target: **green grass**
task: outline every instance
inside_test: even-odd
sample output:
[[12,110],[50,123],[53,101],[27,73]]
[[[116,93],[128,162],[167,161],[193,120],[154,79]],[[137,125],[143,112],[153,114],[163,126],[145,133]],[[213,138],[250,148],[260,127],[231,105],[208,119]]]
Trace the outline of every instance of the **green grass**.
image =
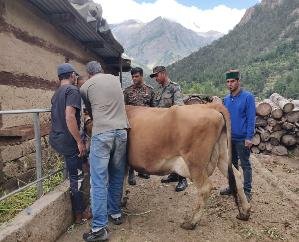
[[[0,225],[6,222],[7,222],[13,218],[21,211],[33,204],[37,199],[37,194],[36,185],[32,185],[32,186],[0,202]],[[44,194],[49,192],[51,191],[58,185],[63,181],[63,173],[62,171],[54,175],[43,181],[43,188]],[[61,160],[60,159],[57,165],[55,165],[57,170],[62,168],[63,164]]]

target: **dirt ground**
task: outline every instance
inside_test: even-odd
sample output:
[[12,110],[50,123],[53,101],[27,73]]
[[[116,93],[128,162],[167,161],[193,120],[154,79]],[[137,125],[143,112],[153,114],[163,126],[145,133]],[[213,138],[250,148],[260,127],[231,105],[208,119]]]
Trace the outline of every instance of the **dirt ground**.
[[[227,184],[226,180],[217,169],[212,177],[215,188],[209,199],[201,223],[192,231],[187,231],[180,228],[180,224],[189,216],[196,203],[196,187],[191,183],[185,192],[177,193],[173,190],[176,184],[165,185],[160,183],[160,177],[152,176],[150,180],[143,180],[138,178],[136,186],[127,186],[130,192],[126,210],[125,223],[119,226],[110,225],[111,234],[110,241],[210,241],[269,241],[274,240],[299,241],[299,159],[261,155],[253,155],[252,160],[254,169],[253,176],[253,189],[252,210],[251,219],[247,222],[236,220],[237,210],[231,197],[219,196],[219,189]],[[89,223],[79,226],[71,226],[68,231],[57,241],[61,242],[82,241],[82,234],[89,230]]]

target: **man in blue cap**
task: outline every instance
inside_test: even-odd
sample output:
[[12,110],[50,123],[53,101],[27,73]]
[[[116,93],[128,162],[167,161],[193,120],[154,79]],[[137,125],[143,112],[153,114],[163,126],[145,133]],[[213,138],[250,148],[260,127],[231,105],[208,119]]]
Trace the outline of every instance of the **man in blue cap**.
[[69,175],[70,183],[72,207],[75,215],[75,223],[82,223],[84,219],[83,214],[84,209],[82,193],[80,190],[83,177],[82,170],[82,161],[81,157],[85,154],[85,145],[81,138],[79,130],[80,124],[81,96],[79,90],[75,85],[76,79],[76,73],[74,68],[70,63],[65,63],[58,66],[57,72],[60,83],[59,87],[54,94],[51,101],[52,106],[51,109],[51,121],[52,127],[50,132],[49,141],[51,145],[59,154],[63,155]]

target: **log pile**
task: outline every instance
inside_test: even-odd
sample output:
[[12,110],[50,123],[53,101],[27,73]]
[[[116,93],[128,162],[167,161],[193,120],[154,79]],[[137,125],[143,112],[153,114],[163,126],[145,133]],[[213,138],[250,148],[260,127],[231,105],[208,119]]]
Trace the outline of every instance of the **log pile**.
[[253,145],[251,149],[252,153],[265,153],[279,155],[287,155],[289,150],[297,150],[296,153],[299,151],[299,100],[289,100],[274,92],[270,97],[270,98],[256,104],[256,130],[255,134],[253,138]]

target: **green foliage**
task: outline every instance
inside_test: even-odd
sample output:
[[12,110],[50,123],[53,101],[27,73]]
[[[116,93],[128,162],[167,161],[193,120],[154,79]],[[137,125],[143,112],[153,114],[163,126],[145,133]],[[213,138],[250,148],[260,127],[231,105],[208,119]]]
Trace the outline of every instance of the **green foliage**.
[[[21,211],[26,208],[33,204],[36,200],[37,196],[37,192],[36,187],[34,184],[33,186],[26,189],[0,202],[0,225],[8,221],[14,217]],[[60,172],[54,175],[43,181],[43,185],[44,193],[47,193],[51,191],[58,185],[63,181],[63,174],[64,173]],[[56,163],[57,169],[61,169],[63,167],[63,163],[60,159],[57,165]]]
[[169,67],[170,75],[171,79],[183,85],[185,92],[189,93],[195,91],[199,91],[203,94],[212,94],[223,95],[226,91],[224,76],[225,71],[231,68],[240,69],[241,73],[242,85],[247,89],[253,92],[256,96],[265,97],[275,91],[290,98],[299,98],[298,76],[299,66],[299,28],[297,22],[298,16],[294,14],[294,10],[299,8],[299,1],[286,0],[281,4],[273,8],[261,5],[256,6],[250,20],[246,23],[237,25],[229,34],[214,42],[210,45],[203,48]]

